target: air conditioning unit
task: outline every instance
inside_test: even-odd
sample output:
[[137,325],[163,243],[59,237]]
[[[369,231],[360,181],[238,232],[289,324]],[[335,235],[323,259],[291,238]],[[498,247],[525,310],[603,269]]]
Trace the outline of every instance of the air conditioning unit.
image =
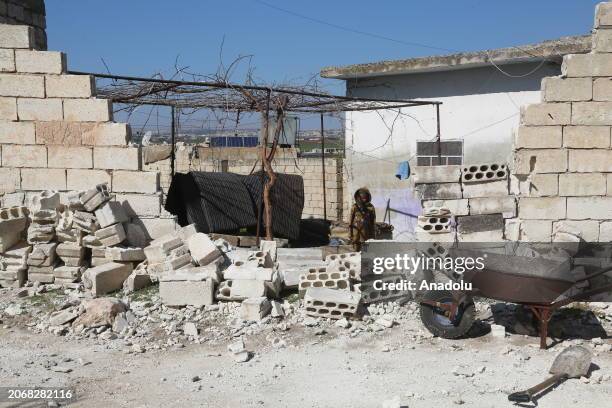
[[[279,136],[279,145],[288,147],[291,146],[295,146],[299,127],[299,118],[296,116],[286,116],[283,121],[283,128]],[[268,128],[268,144],[272,144],[276,128],[276,118],[270,118]],[[263,119],[260,134],[260,144],[264,141],[265,129]]]

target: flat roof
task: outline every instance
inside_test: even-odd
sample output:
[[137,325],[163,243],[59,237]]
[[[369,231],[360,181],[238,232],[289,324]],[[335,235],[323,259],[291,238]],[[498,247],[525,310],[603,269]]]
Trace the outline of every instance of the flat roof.
[[499,65],[532,62],[539,62],[543,60],[549,60],[553,62],[561,62],[563,55],[585,53],[591,51],[591,35],[562,37],[558,39],[545,41],[535,44],[472,52],[458,53],[449,55],[422,57],[399,60],[393,60],[334,67],[326,67],[321,70],[320,75],[325,78],[342,79],[354,79],[390,75],[410,74],[473,68],[489,65],[491,60]]

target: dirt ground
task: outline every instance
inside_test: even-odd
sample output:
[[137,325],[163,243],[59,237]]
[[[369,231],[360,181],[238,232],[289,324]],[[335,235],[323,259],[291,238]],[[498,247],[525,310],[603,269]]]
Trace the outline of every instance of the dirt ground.
[[[544,351],[537,349],[538,338],[518,335],[500,338],[485,334],[472,338],[451,341],[427,336],[417,319],[401,321],[396,327],[378,332],[368,332],[352,338],[344,328],[330,327],[324,335],[315,327],[293,327],[282,335],[288,346],[276,349],[270,345],[271,332],[245,338],[246,348],[256,354],[248,363],[237,363],[227,354],[226,345],[191,344],[184,347],[143,353],[129,353],[124,340],[83,339],[78,341],[48,334],[35,334],[20,326],[0,325],[0,383],[4,386],[74,387],[78,398],[73,407],[322,407],[381,407],[384,401],[399,397],[402,407],[445,407],[459,405],[474,407],[511,407],[506,394],[534,385],[544,378],[556,354],[569,344],[583,343],[593,349],[592,340],[567,340]],[[570,379],[537,400],[537,407],[607,407],[612,399],[612,351],[598,352],[596,347],[590,379]],[[48,368],[54,364],[69,373],[61,373]],[[0,406],[38,406],[26,403]],[[610,338],[602,340],[605,346],[612,343]]]

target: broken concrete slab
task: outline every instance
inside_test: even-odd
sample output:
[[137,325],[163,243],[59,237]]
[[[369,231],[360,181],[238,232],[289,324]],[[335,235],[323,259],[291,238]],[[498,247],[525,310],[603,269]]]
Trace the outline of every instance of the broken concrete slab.
[[32,211],[49,210],[56,210],[60,203],[60,194],[56,191],[46,190],[32,197],[30,202],[29,207]]
[[143,272],[135,271],[124,281],[123,288],[125,293],[131,293],[142,289],[149,286],[153,283],[150,275]]

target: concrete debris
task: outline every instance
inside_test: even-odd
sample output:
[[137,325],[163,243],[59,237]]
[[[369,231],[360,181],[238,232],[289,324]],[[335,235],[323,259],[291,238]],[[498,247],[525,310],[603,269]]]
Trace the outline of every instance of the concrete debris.
[[186,322],[183,326],[183,331],[186,335],[190,336],[195,337],[199,335],[199,331],[195,323],[191,322]]
[[272,307],[269,300],[265,297],[259,297],[257,298],[250,298],[243,301],[241,305],[240,314],[241,318],[248,321],[259,321],[269,314],[271,311]]
[[228,345],[227,349],[229,353],[234,359],[236,362],[241,363],[247,362],[251,358],[251,353],[247,351],[244,342],[242,338],[241,339],[232,344]]
[[151,277],[144,268],[139,270],[137,266],[137,269],[133,271],[123,283],[123,291],[127,294],[140,290],[153,284]]

